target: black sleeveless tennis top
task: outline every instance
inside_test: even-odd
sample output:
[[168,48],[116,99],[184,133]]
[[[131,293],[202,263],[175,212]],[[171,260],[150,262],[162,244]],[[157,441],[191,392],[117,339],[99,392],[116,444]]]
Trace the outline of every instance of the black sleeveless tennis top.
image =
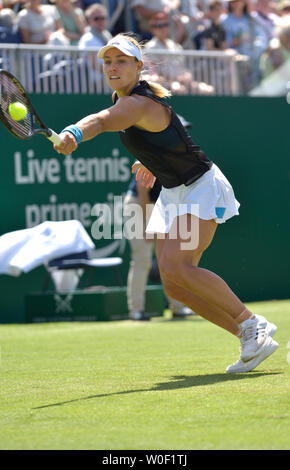
[[[146,81],[140,81],[132,90],[130,95],[136,94],[148,97],[165,106],[171,110],[171,122],[165,130],[158,132],[151,132],[132,126],[119,132],[122,143],[135,158],[139,161],[158,178],[162,186],[166,188],[172,188],[182,184],[189,185],[195,181],[211,168],[213,162],[209,160],[199,146],[195,145],[191,138],[178,117],[170,106],[166,103],[165,99],[156,96]],[[118,98],[116,94],[114,100],[116,102]]]

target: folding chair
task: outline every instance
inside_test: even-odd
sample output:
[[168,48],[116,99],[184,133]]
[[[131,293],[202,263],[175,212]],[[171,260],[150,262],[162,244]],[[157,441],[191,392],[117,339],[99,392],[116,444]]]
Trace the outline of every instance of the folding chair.
[[[48,272],[43,288],[43,292],[47,291],[51,277],[54,282],[56,290],[72,290],[77,287],[85,270],[89,271],[89,274],[86,285],[78,288],[84,288],[88,286],[96,269],[99,268],[114,268],[116,279],[119,286],[123,286],[122,278],[118,268],[123,262],[122,258],[118,257],[100,258],[90,258],[88,251],[77,253],[75,253],[50,260],[45,266]],[[64,273],[70,271],[71,276],[67,276],[65,283],[67,284],[66,288],[60,287],[64,279],[56,274]]]

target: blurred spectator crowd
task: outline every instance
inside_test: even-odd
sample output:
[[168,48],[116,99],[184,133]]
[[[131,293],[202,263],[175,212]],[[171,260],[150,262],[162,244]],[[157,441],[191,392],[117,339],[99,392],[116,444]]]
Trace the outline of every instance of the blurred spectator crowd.
[[[146,63],[146,78],[158,81],[171,89],[174,94],[185,94],[189,88],[192,93],[211,94],[213,90],[210,85],[193,80],[190,70],[186,67],[185,56],[178,52],[185,50],[216,51],[232,51],[249,58],[251,83],[249,88],[256,86],[290,59],[290,0],[102,0],[0,0],[0,43],[23,43],[27,44],[70,45],[78,46],[81,50],[104,45],[114,35],[121,32],[132,32],[144,45],[144,49],[150,52],[150,62]],[[164,55],[161,60],[159,55],[154,58],[154,50],[175,51],[174,56]]]

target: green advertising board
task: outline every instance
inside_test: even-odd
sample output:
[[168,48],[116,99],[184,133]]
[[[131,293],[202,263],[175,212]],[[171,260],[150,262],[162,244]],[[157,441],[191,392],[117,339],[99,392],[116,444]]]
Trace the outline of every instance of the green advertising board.
[[[289,165],[290,145],[289,106],[285,98],[245,98],[181,97],[170,98],[176,112],[192,123],[191,134],[194,140],[222,170],[233,185],[237,199],[241,202],[240,215],[218,228],[214,242],[202,259],[201,265],[218,273],[244,301],[259,300],[289,297],[290,287],[289,260]],[[120,269],[125,287],[130,253],[128,242],[122,234],[122,201],[131,178],[132,157],[122,145],[116,132],[103,134],[91,141],[83,143],[72,156],[63,157],[55,152],[50,142],[41,136],[25,141],[14,139],[1,124],[0,194],[1,202],[0,235],[13,231],[31,227],[47,220],[79,219],[95,243],[97,257],[120,256],[124,261]],[[57,132],[67,125],[111,105],[111,96],[77,95],[32,95],[32,100],[44,121]],[[45,268],[41,266],[16,278],[5,274],[0,275],[0,323],[25,321],[25,295],[41,291],[46,275]],[[96,271],[95,283],[106,286],[116,286],[116,278],[110,269]],[[114,208],[110,220],[99,222],[100,207],[103,203]]]

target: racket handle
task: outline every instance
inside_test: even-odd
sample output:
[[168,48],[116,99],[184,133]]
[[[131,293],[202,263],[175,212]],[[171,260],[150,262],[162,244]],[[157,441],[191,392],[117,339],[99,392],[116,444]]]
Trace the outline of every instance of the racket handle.
[[56,145],[59,145],[61,142],[61,137],[51,129],[49,129],[50,133],[51,133],[50,136],[47,136],[48,139]]

